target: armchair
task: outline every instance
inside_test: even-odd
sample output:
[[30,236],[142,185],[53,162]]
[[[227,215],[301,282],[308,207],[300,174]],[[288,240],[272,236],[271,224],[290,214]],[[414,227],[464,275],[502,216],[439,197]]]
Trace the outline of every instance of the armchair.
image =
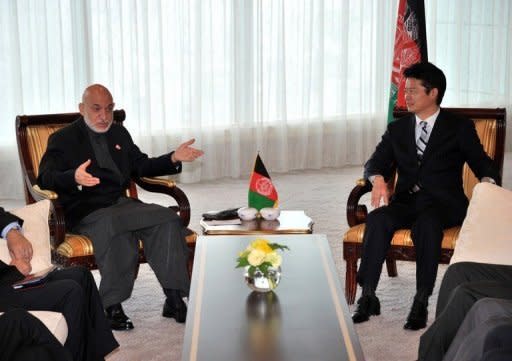
[[[42,189],[37,184],[37,178],[40,160],[46,149],[48,138],[51,134],[77,119],[81,115],[78,113],[65,113],[61,114],[29,115],[20,115],[16,117],[16,135],[23,180],[26,204],[30,204],[43,199],[51,200],[50,213],[50,234],[52,258],[54,262],[64,266],[81,265],[91,269],[97,268],[94,257],[94,252],[91,240],[82,235],[69,233],[66,230],[63,209],[59,202],[58,193]],[[171,198],[172,203],[170,207],[178,213],[182,220],[184,226],[188,226],[190,219],[190,207],[188,199],[183,191],[178,187],[174,181],[157,178],[137,177],[132,180],[125,193],[130,197],[138,199],[137,186],[147,191],[160,193]],[[189,274],[191,274],[197,234],[191,230],[186,240],[191,252],[188,263]],[[122,124],[125,119],[125,110],[115,110],[114,115],[114,122]],[[142,242],[140,242],[139,253],[139,262],[145,262]]]
[[[351,192],[347,201],[346,215],[348,224],[351,228],[343,235],[343,257],[346,262],[345,293],[348,304],[354,304],[357,286],[356,282],[357,262],[362,253],[362,243],[365,227],[365,222],[368,211],[366,205],[361,202],[362,196],[371,191],[371,183],[363,179],[359,179],[355,188]],[[450,112],[464,116],[473,120],[479,137],[485,151],[494,161],[502,176],[503,169],[506,121],[506,110],[502,108],[493,109],[479,108],[445,108]],[[396,260],[415,261],[416,256],[414,247],[410,235],[410,229],[402,229],[395,232],[386,259],[387,272],[390,277],[397,277]],[[441,254],[439,262],[446,264],[450,261],[461,227],[452,227],[444,231]],[[478,180],[465,163],[463,170],[463,185],[466,196],[471,199],[472,191]],[[388,183],[391,195],[393,192],[396,178],[396,174]],[[407,111],[394,111],[395,119],[406,115]]]

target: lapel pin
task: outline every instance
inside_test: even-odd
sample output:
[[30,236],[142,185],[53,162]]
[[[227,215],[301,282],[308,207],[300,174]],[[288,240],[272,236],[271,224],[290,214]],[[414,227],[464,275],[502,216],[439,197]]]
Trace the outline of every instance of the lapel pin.
[[121,150],[121,146],[118,144],[116,144],[115,147],[117,150]]

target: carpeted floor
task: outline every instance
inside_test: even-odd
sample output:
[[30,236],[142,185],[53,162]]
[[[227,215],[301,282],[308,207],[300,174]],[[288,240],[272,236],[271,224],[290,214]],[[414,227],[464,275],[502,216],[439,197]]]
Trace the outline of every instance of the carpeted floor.
[[[315,221],[314,232],[327,235],[342,286],[344,286],[345,266],[342,256],[341,237],[348,227],[345,218],[346,199],[356,179],[361,177],[362,167],[350,167],[341,169],[324,169],[317,171],[303,171],[284,174],[271,174],[279,194],[281,208],[290,210],[302,209]],[[108,357],[106,361],[154,360],[181,360],[181,349],[185,327],[161,316],[164,296],[153,273],[147,264],[141,266],[132,297],[123,304],[126,312],[132,319],[136,329],[126,332],[114,332],[121,346]],[[356,327],[366,360],[416,360],[418,343],[422,331],[405,331],[402,327],[410,306],[414,292],[415,266],[410,262],[398,262],[398,278],[389,278],[384,270],[377,292],[382,304],[382,314]],[[200,233],[199,222],[200,216],[203,212],[247,205],[248,179],[224,179],[220,180],[180,186],[189,197],[192,211],[191,227]],[[504,187],[512,189],[512,154],[508,153],[505,162]],[[166,201],[156,196],[141,192],[141,198],[149,202],[162,203]],[[436,287],[428,312],[433,316],[438,287]],[[21,201],[1,202],[6,209],[21,205]],[[437,280],[443,276],[447,266],[441,265]],[[95,277],[99,281],[99,273],[95,271]],[[429,323],[433,320],[430,315]]]

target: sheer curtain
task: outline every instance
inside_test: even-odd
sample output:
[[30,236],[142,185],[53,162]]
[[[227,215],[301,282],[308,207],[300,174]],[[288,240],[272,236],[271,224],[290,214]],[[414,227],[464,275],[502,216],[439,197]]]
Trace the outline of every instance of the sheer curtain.
[[[248,175],[258,150],[270,172],[361,164],[368,156],[385,127],[397,2],[392,1],[298,0],[176,0],[172,1],[100,0],[8,0],[0,2],[0,70],[2,76],[0,126],[0,174],[2,181],[0,198],[22,197],[21,181],[14,137],[15,115],[75,111],[85,85],[98,82],[110,87],[118,107],[127,111],[126,125],[142,149],[153,156],[164,152],[193,137],[206,154],[201,160],[185,166],[180,181],[186,182]],[[445,105],[510,106],[512,37],[510,4],[504,0],[438,1],[426,0],[429,58],[446,71],[449,82]]]

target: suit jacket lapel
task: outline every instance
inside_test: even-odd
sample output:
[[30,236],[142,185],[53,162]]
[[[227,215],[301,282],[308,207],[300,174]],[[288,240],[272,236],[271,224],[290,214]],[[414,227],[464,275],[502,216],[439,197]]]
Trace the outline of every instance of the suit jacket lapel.
[[87,156],[88,158],[90,154],[90,156],[92,161],[97,162],[94,151],[92,145],[90,141],[89,135],[87,130],[87,126],[84,119],[80,118],[78,121],[78,127],[81,134],[78,140],[79,141],[81,146],[78,148],[83,150]]
[[408,123],[408,127],[406,129],[405,139],[408,139],[408,145],[407,143],[408,148],[409,148],[407,153],[411,155],[411,159],[412,157],[417,164],[417,156],[416,141],[415,132],[416,124],[416,120],[414,115],[411,115]]

